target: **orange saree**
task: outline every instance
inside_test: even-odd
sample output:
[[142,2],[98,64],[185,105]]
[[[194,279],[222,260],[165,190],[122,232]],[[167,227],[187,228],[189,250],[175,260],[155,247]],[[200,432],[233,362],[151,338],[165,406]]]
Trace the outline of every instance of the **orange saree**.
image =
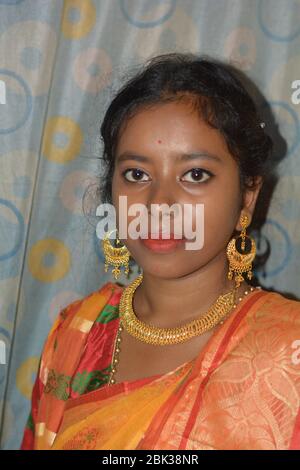
[[48,336],[41,359],[39,371],[32,394],[32,408],[24,435],[21,449],[144,449],[148,450],[261,449],[300,449],[300,303],[263,290],[252,292],[241,301],[237,308],[215,332],[197,357],[168,373],[137,380],[108,385],[113,349],[119,321],[118,304],[123,288],[110,282],[97,291],[67,306],[61,313]]

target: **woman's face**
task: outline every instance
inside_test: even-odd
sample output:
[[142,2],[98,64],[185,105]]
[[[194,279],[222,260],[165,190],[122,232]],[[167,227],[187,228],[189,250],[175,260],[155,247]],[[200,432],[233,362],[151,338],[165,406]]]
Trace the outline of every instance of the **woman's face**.
[[[127,196],[127,208],[136,203],[143,204],[148,210],[149,233],[151,229],[151,204],[165,204],[171,206],[175,203],[183,208],[183,204],[188,204],[195,209],[196,204],[204,204],[204,246],[197,250],[186,249],[184,243],[180,243],[173,249],[164,252],[147,247],[141,239],[121,238],[135,260],[144,272],[163,278],[177,278],[196,271],[223,253],[225,263],[226,257],[226,246],[235,228],[240,231],[239,219],[242,207],[250,216],[254,209],[257,193],[251,192],[241,195],[238,165],[229,152],[224,139],[219,131],[209,127],[187,101],[179,101],[155,106],[140,111],[128,121],[119,138],[115,156],[115,168],[112,184],[112,198],[117,214],[117,227],[119,227],[119,196]],[[192,228],[196,229],[196,211],[192,210]],[[136,216],[127,216],[128,225]],[[170,232],[177,231],[171,223]],[[182,235],[186,233],[182,226]],[[170,220],[174,218],[171,211]],[[164,227],[160,224],[158,230]]]

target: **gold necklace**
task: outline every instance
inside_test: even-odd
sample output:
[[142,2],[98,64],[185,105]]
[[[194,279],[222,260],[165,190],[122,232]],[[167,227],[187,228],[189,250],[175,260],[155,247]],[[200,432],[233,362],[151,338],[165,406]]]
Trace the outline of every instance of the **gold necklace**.
[[135,314],[132,306],[133,296],[136,289],[141,283],[144,275],[140,274],[130,285],[126,287],[122,293],[119,306],[120,320],[122,324],[128,333],[143,342],[154,345],[170,345],[180,343],[186,341],[195,336],[200,335],[217,325],[225,315],[229,313],[233,306],[235,301],[235,288],[228,293],[219,296],[217,300],[205,314],[183,326],[172,328],[161,328],[146,324],[138,319]]
[[[178,336],[175,335],[175,342],[179,342],[185,341],[190,338],[186,338],[187,333],[188,333],[193,335],[189,337],[192,337],[202,333],[195,333],[194,324],[196,321],[196,326],[204,331],[207,331],[215,326],[219,323],[224,323],[225,319],[232,309],[236,308],[238,302],[240,302],[244,296],[256,289],[251,287],[249,291],[245,290],[243,297],[240,297],[237,302],[235,298],[236,294],[236,290],[235,288],[229,293],[221,295],[209,310],[208,313],[182,327],[170,329],[160,328],[147,325],[137,319],[133,311],[132,302],[134,292],[143,279],[143,275],[141,274],[127,287],[124,290],[121,296],[119,307],[120,321],[116,337],[112,359],[112,370],[108,381],[108,385],[111,385],[115,383],[114,376],[116,372],[116,366],[119,361],[120,346],[121,338],[121,333],[125,327],[128,332],[132,334],[126,327],[127,325],[125,318],[124,312],[128,310],[132,317],[132,313],[134,316],[134,320],[142,324],[144,333],[150,328],[150,333],[152,333],[154,329],[163,334],[163,341],[165,341],[164,334],[172,341],[174,341],[172,334],[172,332],[170,337],[170,331],[174,331],[180,335],[180,330],[187,328],[187,332],[178,340]],[[159,342],[149,343],[150,334],[145,336],[149,344],[162,344]],[[206,321],[198,322],[205,317]],[[138,333],[137,338],[143,341]],[[174,342],[168,343],[163,342],[163,344],[174,344]],[[215,318],[212,312],[216,312]],[[157,342],[157,334],[155,337]]]

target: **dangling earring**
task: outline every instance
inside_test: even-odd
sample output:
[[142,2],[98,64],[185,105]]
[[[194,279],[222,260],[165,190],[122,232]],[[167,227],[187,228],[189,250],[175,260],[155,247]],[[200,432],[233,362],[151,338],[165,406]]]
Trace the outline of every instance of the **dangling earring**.
[[227,256],[229,263],[228,279],[232,280],[234,275],[234,277],[237,289],[244,280],[242,273],[247,272],[247,276],[250,281],[253,277],[252,268],[252,263],[255,257],[256,253],[256,245],[254,239],[246,235],[246,229],[249,224],[249,219],[247,215],[241,215],[240,222],[242,229],[240,235],[236,238],[231,239],[227,247]]
[[[129,262],[130,252],[124,244],[122,247],[115,247],[111,245],[109,238],[110,234],[118,230],[116,229],[112,230],[112,231],[105,235],[102,241],[102,245],[105,257],[105,264],[104,269],[106,273],[108,270],[109,264],[113,265],[115,269],[111,269],[115,279],[118,279],[120,272],[120,266],[125,266],[125,273],[128,277],[129,271]],[[116,241],[116,245],[121,244],[120,240],[117,235]]]

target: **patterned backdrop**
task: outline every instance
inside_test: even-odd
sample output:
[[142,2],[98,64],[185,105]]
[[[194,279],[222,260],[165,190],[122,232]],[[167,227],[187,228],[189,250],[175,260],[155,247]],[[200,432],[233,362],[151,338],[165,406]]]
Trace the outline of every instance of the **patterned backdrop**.
[[0,314],[0,336],[1,354],[0,377],[1,448],[18,448],[29,409],[31,392],[43,343],[55,317],[64,306],[96,289],[112,278],[104,272],[102,250],[96,237],[94,219],[82,213],[82,198],[88,188],[96,188],[100,167],[98,157],[101,152],[99,129],[101,118],[112,94],[127,74],[152,55],[176,50],[208,54],[235,63],[253,79],[266,97],[288,146],[288,152],[279,169],[281,177],[276,189],[264,228],[260,251],[271,239],[272,247],[261,284],[300,297],[299,241],[300,171],[300,104],[292,103],[292,82],[300,78],[300,0],[65,0],[0,0]]

